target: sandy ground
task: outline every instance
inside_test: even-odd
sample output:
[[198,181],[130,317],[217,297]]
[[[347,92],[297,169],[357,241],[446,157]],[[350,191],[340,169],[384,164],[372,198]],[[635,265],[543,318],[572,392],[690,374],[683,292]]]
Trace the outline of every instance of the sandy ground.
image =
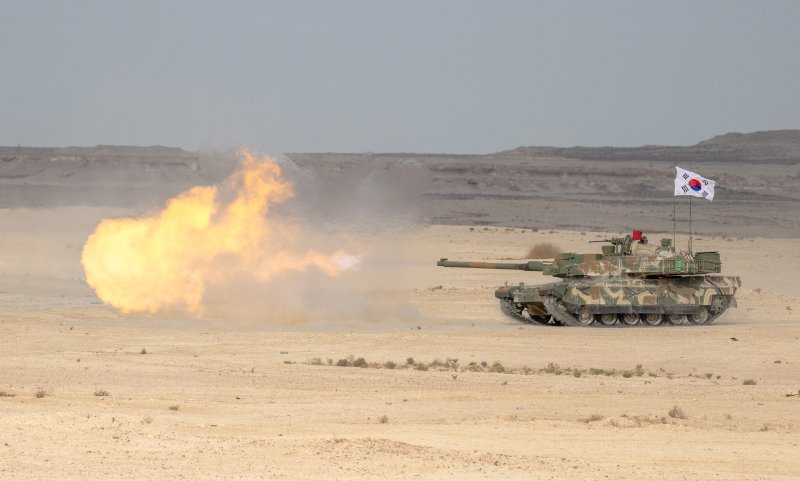
[[[532,273],[436,268],[438,256],[484,260],[521,257],[535,243],[552,242],[567,250],[595,249],[585,242],[608,234],[497,228],[430,226],[414,236],[420,248],[408,259],[403,275],[375,290],[413,305],[420,314],[413,320],[328,326],[323,332],[308,326],[280,327],[120,315],[102,304],[83,282],[79,259],[83,240],[98,218],[121,213],[115,209],[70,207],[43,210],[1,209],[2,235],[0,297],[0,479],[576,479],[800,479],[800,397],[787,397],[800,389],[800,287],[795,280],[800,258],[795,239],[696,238],[695,247],[722,250],[725,272],[743,276],[738,306],[711,326],[620,329],[560,328],[520,325],[501,316],[492,289],[506,282],[538,282],[542,276]],[[366,368],[335,366],[349,357],[366,359]],[[407,366],[407,359],[431,365],[426,371]],[[668,415],[677,405],[686,419]]]

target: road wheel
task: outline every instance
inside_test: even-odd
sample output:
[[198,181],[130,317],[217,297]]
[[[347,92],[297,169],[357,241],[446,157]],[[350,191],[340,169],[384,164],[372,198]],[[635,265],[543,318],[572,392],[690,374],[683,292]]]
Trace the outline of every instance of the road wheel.
[[663,315],[656,313],[649,313],[644,315],[644,319],[643,319],[645,323],[651,326],[657,326],[661,324],[663,320]]
[[704,307],[700,307],[698,311],[693,314],[689,316],[689,321],[695,324],[702,325],[708,323],[710,319],[710,314],[708,310]]
[[622,315],[622,322],[627,325],[631,326],[639,324],[641,320],[639,314],[635,313],[627,313]]
[[601,314],[600,317],[600,323],[606,326],[611,326],[615,324],[616,324],[618,319],[617,314],[609,313],[605,313],[607,314]]
[[577,317],[578,321],[583,325],[588,326],[594,322],[595,318],[594,314],[586,310],[582,310]]
[[675,325],[679,325],[686,324],[688,321],[687,316],[683,314],[669,314],[667,317],[671,324]]

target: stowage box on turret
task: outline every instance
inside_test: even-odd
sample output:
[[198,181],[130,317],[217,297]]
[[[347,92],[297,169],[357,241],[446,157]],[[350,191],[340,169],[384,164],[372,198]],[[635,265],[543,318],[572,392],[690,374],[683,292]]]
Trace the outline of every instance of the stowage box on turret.
[[736,306],[734,295],[741,282],[739,276],[722,276],[719,252],[677,253],[670,239],[662,239],[660,245],[651,245],[640,231],[634,231],[633,235],[605,240],[600,253],[584,254],[560,253],[551,261],[531,261],[519,264],[451,261],[443,258],[436,265],[446,267],[454,267],[537,271],[561,279],[556,282],[535,286],[522,284],[501,287],[495,292],[504,313],[524,322],[570,326],[659,325],[666,321],[672,324],[709,324],[721,315],[727,308]]

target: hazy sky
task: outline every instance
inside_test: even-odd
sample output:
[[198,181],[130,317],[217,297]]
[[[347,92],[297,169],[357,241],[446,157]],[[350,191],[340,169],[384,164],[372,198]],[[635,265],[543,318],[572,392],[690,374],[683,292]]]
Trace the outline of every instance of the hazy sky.
[[46,1],[0,0],[0,145],[51,146],[110,144],[182,146],[187,149],[250,146],[269,151],[398,151],[484,153],[525,145],[598,145],[691,144],[721,132],[800,128],[800,1],[434,1],[141,1]]

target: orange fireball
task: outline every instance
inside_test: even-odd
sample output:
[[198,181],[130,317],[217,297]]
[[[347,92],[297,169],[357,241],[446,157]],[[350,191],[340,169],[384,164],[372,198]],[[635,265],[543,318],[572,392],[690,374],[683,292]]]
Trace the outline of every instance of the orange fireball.
[[271,203],[279,203],[293,197],[292,183],[281,178],[281,167],[270,157],[259,157],[246,150],[239,150],[240,167],[226,183],[235,194],[233,200],[224,204],[220,201],[219,189],[214,186],[195,187],[169,200],[162,211],[136,218],[104,219],[84,244],[81,259],[88,283],[103,301],[123,312],[156,312],[168,309],[181,309],[200,315],[204,312],[203,298],[207,285],[224,283],[234,273],[247,273],[256,281],[264,282],[289,270],[300,271],[315,268],[330,276],[337,276],[344,270],[355,267],[359,258],[340,251],[330,254],[315,251],[295,252],[283,232],[276,236],[272,229],[281,228],[270,224],[268,214]]

